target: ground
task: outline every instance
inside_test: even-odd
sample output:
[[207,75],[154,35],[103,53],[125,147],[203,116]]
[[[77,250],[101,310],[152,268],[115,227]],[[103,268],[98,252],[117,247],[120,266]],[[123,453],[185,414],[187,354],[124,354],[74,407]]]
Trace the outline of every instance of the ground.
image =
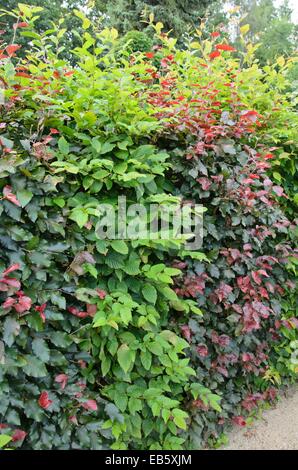
[[263,412],[261,419],[257,421],[251,426],[244,428],[235,427],[230,434],[229,444],[223,449],[230,450],[294,450],[298,450],[298,386],[291,389],[285,393],[275,407]]

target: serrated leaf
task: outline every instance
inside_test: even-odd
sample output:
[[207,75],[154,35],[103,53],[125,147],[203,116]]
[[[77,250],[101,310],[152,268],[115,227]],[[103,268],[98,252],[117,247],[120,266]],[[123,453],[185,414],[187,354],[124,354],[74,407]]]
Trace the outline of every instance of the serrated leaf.
[[118,350],[117,352],[117,356],[119,364],[125,373],[127,373],[134,361],[134,353],[132,352],[127,344],[122,344]]
[[156,303],[157,297],[157,293],[156,289],[153,285],[149,284],[145,284],[145,285],[142,290],[142,293],[145,299],[146,300],[151,303],[154,304]]
[[125,241],[123,240],[113,240],[111,243],[112,248],[117,252],[121,254],[128,254],[128,247]]
[[120,411],[124,412],[126,409],[128,401],[128,396],[123,393],[116,393],[114,397],[114,400],[116,405],[120,410]]
[[29,376],[37,378],[42,377],[44,377],[48,375],[48,373],[44,363],[42,361],[35,357],[30,355],[26,355],[25,358],[27,362],[27,363],[23,368],[24,373]]
[[59,138],[58,143],[58,147],[61,153],[64,153],[62,154],[67,155],[69,152],[69,144],[63,136]]
[[55,346],[64,348],[68,346],[72,343],[72,341],[66,333],[58,331],[57,332],[53,331],[55,332],[51,332],[51,334],[49,338],[50,340]]
[[152,361],[152,356],[150,352],[148,351],[141,351],[140,355],[140,359],[142,364],[145,369],[146,370],[150,370],[151,365]]
[[80,228],[82,228],[88,221],[88,215],[84,208],[78,208],[74,209],[69,217],[71,220],[75,221]]
[[168,287],[165,287],[161,289],[161,291],[166,298],[171,301],[175,301],[179,300],[176,293],[172,289]]
[[21,207],[25,207],[31,200],[33,196],[33,194],[31,191],[25,189],[17,191],[17,198],[21,205]]
[[15,339],[15,337],[19,335],[20,329],[20,324],[14,319],[9,317],[4,321],[3,328],[3,341],[10,347],[14,343]]
[[50,358],[50,352],[46,342],[41,338],[35,338],[32,342],[32,349],[35,355],[44,362],[48,362]]
[[10,436],[2,434],[1,436],[0,434],[0,449],[6,446],[12,439]]
[[55,292],[51,294],[51,300],[53,304],[57,306],[61,309],[64,310],[66,309],[66,302],[65,297],[64,297],[60,294],[57,291],[55,294]]
[[106,357],[101,361],[101,367],[102,375],[105,376],[106,376],[110,369],[111,363],[111,359]]

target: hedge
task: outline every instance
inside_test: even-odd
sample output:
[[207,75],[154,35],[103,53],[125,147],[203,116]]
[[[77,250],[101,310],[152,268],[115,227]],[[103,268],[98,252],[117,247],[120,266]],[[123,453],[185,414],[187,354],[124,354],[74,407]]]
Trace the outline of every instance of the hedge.
[[[40,35],[33,31],[34,10],[22,5],[22,28],[14,28],[29,40],[26,59],[18,59],[17,39],[3,50],[0,57],[5,99],[1,111],[0,210],[0,258],[1,374],[0,397],[1,433],[12,437],[12,446],[27,449],[189,449],[222,442],[224,429],[233,422],[243,425],[247,415],[262,401],[276,398],[277,374],[285,381],[296,375],[288,351],[296,336],[295,307],[287,300],[285,287],[291,287],[296,261],[291,232],[296,226],[284,213],[286,196],[283,187],[270,179],[270,163],[283,149],[281,130],[287,120],[298,123],[290,104],[284,70],[292,63],[261,70],[248,50],[243,70],[233,55],[233,48],[214,35],[205,42],[196,41],[183,51],[175,49],[175,40],[162,33],[160,24],[152,24],[157,36],[155,51],[131,53],[113,28],[95,32],[81,13],[84,32],[81,47],[75,49],[76,67],[59,58],[61,39],[66,32],[61,25]],[[204,224],[205,235],[202,250],[187,253],[181,240],[101,240],[95,235],[100,203],[109,203],[116,207],[119,194],[146,206],[152,202],[167,201],[184,204],[189,199],[205,205]],[[281,371],[278,362],[282,356],[285,360]],[[291,196],[291,218],[295,201]]]

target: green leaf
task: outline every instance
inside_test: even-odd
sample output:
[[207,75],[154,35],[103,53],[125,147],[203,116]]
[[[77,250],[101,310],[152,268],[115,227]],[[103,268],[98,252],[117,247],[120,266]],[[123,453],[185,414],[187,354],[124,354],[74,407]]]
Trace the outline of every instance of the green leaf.
[[122,344],[118,350],[117,353],[118,362],[125,373],[127,373],[134,361],[134,353],[130,350],[128,345],[126,344]]
[[166,298],[171,301],[175,301],[179,300],[176,293],[172,289],[168,287],[165,287],[161,289],[161,291]]
[[112,248],[117,252],[121,254],[128,254],[128,247],[125,241],[123,240],[113,240],[111,243]]
[[25,189],[17,191],[16,196],[17,194],[17,199],[18,199],[22,207],[25,207],[31,200],[33,196],[33,194],[31,191]]
[[162,355],[163,353],[163,349],[161,345],[157,342],[155,341],[148,344],[147,347],[152,353],[158,356]]
[[58,331],[51,332],[51,334],[49,338],[50,340],[55,346],[64,348],[70,345],[72,342],[71,338],[66,333]]
[[23,368],[24,373],[29,376],[37,378],[44,377],[48,375],[48,372],[43,362],[34,356],[26,355],[25,358],[27,363]]
[[243,36],[247,34],[247,33],[250,29],[250,25],[248,24],[246,24],[240,27],[240,32],[242,36],[243,34]]
[[63,136],[59,138],[58,143],[58,147],[61,153],[65,155],[67,155],[69,152],[69,148],[70,150],[69,144]]
[[145,369],[146,370],[150,370],[151,365],[152,361],[152,356],[150,352],[148,351],[141,351],[140,355],[140,359],[142,364]]
[[93,178],[97,180],[100,180],[105,178],[110,174],[109,171],[102,169],[100,170],[99,170],[93,174],[92,175]]
[[46,342],[41,338],[35,338],[32,342],[32,349],[35,355],[44,362],[48,362],[50,358],[50,352]]
[[97,139],[99,138],[94,137],[91,142],[91,144],[94,149],[97,153],[100,153],[102,146],[101,142]]
[[99,153],[104,154],[105,154],[109,152],[114,149],[115,146],[116,145],[108,142],[106,142],[102,145],[101,152]]
[[141,400],[137,398],[132,397],[129,399],[128,406],[128,407],[130,414],[135,415],[135,413],[142,410],[143,405]]
[[60,309],[65,310],[66,308],[66,302],[65,297],[62,296],[62,295],[57,292],[53,292],[51,295],[51,299],[52,303],[60,308]]
[[154,304],[156,303],[157,297],[157,293],[156,289],[153,285],[149,284],[145,284],[145,285],[142,290],[142,293],[145,299],[146,300],[151,303]]
[[126,409],[128,401],[128,398],[126,394],[122,393],[120,393],[116,392],[114,398],[115,403],[118,408],[120,409],[120,411],[124,412]]
[[221,397],[215,394],[209,394],[208,396],[209,402],[212,408],[217,411],[220,412],[223,410],[219,404],[220,400],[221,402]]
[[83,266],[86,273],[88,273],[93,277],[96,279],[98,278],[98,273],[97,269],[93,265],[89,263],[85,263]]
[[101,365],[102,375],[105,376],[106,376],[110,369],[111,363],[111,359],[106,357],[105,356],[103,360],[102,358]]
[[82,20],[82,25],[83,29],[88,29],[91,24],[90,20],[86,17],[84,13],[76,9],[73,10],[73,11],[76,16]]
[[61,208],[63,208],[65,205],[65,200],[63,198],[59,197],[55,198],[53,198],[53,200],[54,204],[55,204]]
[[0,448],[2,448],[6,446],[12,439],[10,436],[3,434],[1,435],[0,436]]
[[17,426],[20,426],[21,424],[19,413],[14,409],[10,409],[6,415],[6,421],[11,424],[13,424]]
[[77,223],[80,228],[82,228],[88,221],[88,215],[84,208],[78,208],[74,209],[69,217],[69,218]]
[[185,421],[188,416],[185,412],[179,409],[173,409],[172,412],[173,416],[173,420],[177,427],[181,429],[186,430],[187,429],[186,422],[187,421]]
[[3,328],[3,339],[6,344],[10,347],[14,343],[15,337],[19,335],[20,329],[20,324],[14,319],[9,317],[4,321]]

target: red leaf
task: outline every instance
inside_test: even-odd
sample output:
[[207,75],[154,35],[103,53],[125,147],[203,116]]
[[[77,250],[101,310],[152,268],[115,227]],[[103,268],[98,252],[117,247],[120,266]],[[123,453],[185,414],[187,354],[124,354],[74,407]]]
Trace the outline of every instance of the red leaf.
[[59,77],[60,79],[60,73],[58,71],[54,71],[53,74],[54,78],[58,79]]
[[222,55],[220,53],[219,51],[214,51],[210,53],[209,56],[210,59],[213,59]]
[[12,436],[12,441],[14,442],[23,440],[26,437],[27,433],[25,431],[18,429],[16,430],[15,430]]
[[15,55],[14,54],[17,50],[21,48],[21,46],[16,44],[11,44],[6,47],[6,50],[9,56]]
[[202,344],[197,346],[196,351],[198,352],[199,356],[204,357],[206,357],[208,354],[208,349],[206,345],[205,345]]
[[20,264],[18,263],[12,265],[3,272],[3,276],[5,276],[10,273],[12,272],[20,269]]
[[201,177],[196,180],[200,183],[203,190],[206,191],[209,189],[212,183],[213,182],[208,179],[209,178],[203,177]]
[[256,284],[260,285],[262,282],[262,281],[257,270],[255,273],[253,270],[251,274],[253,279]]
[[26,22],[17,22],[19,23],[14,23],[13,25],[13,29],[22,28],[28,27],[30,25]]
[[106,296],[107,294],[104,290],[100,289],[96,289],[96,291],[98,294],[99,298],[103,300]]
[[262,297],[269,299],[269,296],[267,291],[264,287],[260,287],[259,292]]
[[148,59],[152,59],[154,57],[154,53],[152,52],[149,52],[145,53],[145,55]]
[[32,303],[32,299],[26,296],[22,296],[21,298],[20,296],[18,303],[14,305],[14,309],[19,313],[22,313],[26,311],[30,310]]
[[3,283],[10,287],[14,287],[15,288],[20,289],[21,286],[20,281],[14,278],[3,278],[5,279],[0,279],[0,283]]
[[246,426],[246,422],[244,418],[241,416],[234,416],[232,420],[234,424],[238,425],[242,427]]
[[59,134],[60,133],[57,129],[53,128],[50,128],[50,134]]
[[5,309],[11,308],[15,303],[17,301],[11,297],[8,297],[2,305],[2,308]]
[[78,421],[76,416],[74,415],[73,415],[69,417],[69,421],[76,425],[77,427],[78,425]]
[[284,195],[284,192],[282,187],[277,185],[276,185],[272,187],[273,191],[280,197]]
[[80,405],[87,410],[96,411],[97,411],[98,407],[97,408],[97,404],[95,400],[90,399]]
[[66,72],[65,71],[64,76],[68,77],[66,76],[71,76],[76,73],[74,72],[76,71],[71,70]]
[[45,303],[40,306],[36,306],[35,309],[36,311],[40,313],[40,316],[44,324],[46,320],[45,312],[46,306],[47,304]]
[[87,312],[81,311],[75,307],[69,307],[67,310],[73,315],[80,318],[85,318],[89,316],[89,313]]
[[253,110],[248,110],[250,111],[246,111],[241,114],[241,117],[242,121],[244,119],[251,121],[249,122],[255,122],[260,115],[255,111]]
[[252,355],[249,353],[243,353],[242,356],[242,361],[244,362],[248,362],[252,360]]
[[17,72],[16,75],[18,77],[31,78],[30,74],[29,74],[25,72]]
[[234,47],[227,44],[218,44],[215,46],[217,50],[230,51],[236,51],[236,49]]
[[220,33],[218,32],[212,32],[211,35],[211,37],[215,38],[220,36]]
[[6,185],[3,189],[3,193],[4,199],[5,199],[18,206],[21,206],[20,202],[18,201],[16,197],[11,191],[12,190],[11,186]]
[[61,388],[62,390],[66,387],[68,379],[68,376],[65,374],[60,374],[55,377],[55,382],[59,383],[61,384]]
[[96,314],[97,310],[97,306],[94,304],[87,304],[86,307],[87,307],[87,311],[90,316],[94,316]]
[[44,391],[45,392],[42,392],[39,398],[38,402],[40,407],[44,409],[46,409],[53,403],[52,400],[50,400],[48,396],[48,392]]
[[190,328],[186,325],[184,325],[180,327],[180,329],[182,333],[182,334],[187,341],[190,341],[191,337],[191,332]]

